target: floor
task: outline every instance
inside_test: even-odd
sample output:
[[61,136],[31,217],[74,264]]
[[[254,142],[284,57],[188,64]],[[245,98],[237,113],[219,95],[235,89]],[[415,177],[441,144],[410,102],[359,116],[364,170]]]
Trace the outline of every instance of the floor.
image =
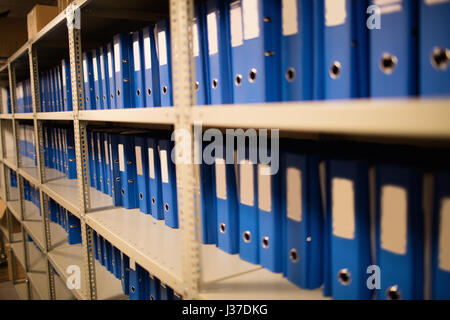
[[0,267],[0,300],[19,300],[16,290],[12,282],[13,281],[9,281],[8,276],[8,269],[7,264],[2,264]]

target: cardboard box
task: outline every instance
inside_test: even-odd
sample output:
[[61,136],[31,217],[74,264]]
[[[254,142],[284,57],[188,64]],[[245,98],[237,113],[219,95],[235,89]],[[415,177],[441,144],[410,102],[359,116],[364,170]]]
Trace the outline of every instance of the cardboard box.
[[74,1],[72,0],[58,0],[58,5],[57,3],[58,9],[58,13],[59,13],[65,10],[70,3]]
[[58,15],[58,6],[35,5],[32,10],[28,13],[27,17],[28,39],[30,39],[33,37],[45,26],[54,18]]

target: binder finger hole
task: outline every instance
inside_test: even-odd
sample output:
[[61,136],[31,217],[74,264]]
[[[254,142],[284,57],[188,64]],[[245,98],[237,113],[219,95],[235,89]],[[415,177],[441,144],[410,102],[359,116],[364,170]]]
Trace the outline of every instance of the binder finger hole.
[[386,292],[386,296],[388,300],[399,300],[401,299],[401,295],[397,285],[396,285],[388,288]]
[[135,287],[133,286],[131,286],[131,289],[130,289],[132,293],[135,293]]
[[235,82],[236,86],[240,86],[242,82],[242,76],[243,75],[240,74],[236,75],[235,80]]
[[348,269],[343,269],[339,271],[338,275],[338,279],[341,284],[345,286],[349,285],[351,281],[351,275]]
[[388,75],[393,73],[394,70],[398,63],[398,60],[396,56],[386,53],[385,54],[384,53],[380,62],[380,69],[381,69],[383,73],[388,74]]
[[153,91],[149,88],[148,87],[147,92],[148,96],[150,96],[152,92]]
[[99,96],[97,94],[96,98],[97,102],[99,100]]
[[257,70],[253,68],[252,68],[249,73],[249,82],[254,83],[252,82],[256,81],[257,74]]
[[289,257],[291,261],[295,263],[298,262],[299,256],[298,258],[298,254],[296,250],[297,249],[291,249],[289,253]]
[[110,96],[112,100],[114,97],[114,95],[112,94]]
[[295,71],[295,69],[291,67],[286,71],[286,76],[285,74],[286,79],[288,82],[292,82],[295,78],[296,74]]
[[150,295],[150,300],[155,300],[153,295]]
[[167,92],[167,86],[163,86],[162,90],[163,94],[166,94]]
[[121,194],[124,195],[125,193],[124,189],[122,187],[121,192]]
[[139,194],[140,201],[141,200],[143,200],[143,195],[141,191]]
[[224,223],[222,223],[221,225],[220,223],[219,229],[222,234],[224,234],[226,231],[226,227]]
[[250,243],[251,241],[251,232],[249,231],[245,231],[243,235],[243,239],[245,243]]
[[168,212],[169,210],[169,205],[166,203],[164,206],[165,211]]
[[138,88],[136,92],[137,96],[140,96],[140,90]]
[[195,83],[195,90],[198,91],[199,89],[199,83],[197,80]]
[[217,80],[216,78],[212,80],[212,88],[215,89],[217,88],[218,84],[218,78]]
[[433,51],[431,59],[431,64],[432,64],[434,68],[441,70],[446,70],[448,67],[449,62],[450,58],[450,50],[445,48],[434,48]]
[[153,196],[151,200],[152,204],[155,204],[155,198]]
[[120,96],[120,90],[117,90],[117,96]]
[[105,101],[106,100],[106,96],[104,94],[103,96],[103,100]]
[[266,249],[269,247],[269,237],[263,237],[262,242],[262,246],[265,250]]
[[329,71],[330,77],[333,79],[338,79],[341,73],[342,67],[340,63],[341,62],[335,61],[331,66]]

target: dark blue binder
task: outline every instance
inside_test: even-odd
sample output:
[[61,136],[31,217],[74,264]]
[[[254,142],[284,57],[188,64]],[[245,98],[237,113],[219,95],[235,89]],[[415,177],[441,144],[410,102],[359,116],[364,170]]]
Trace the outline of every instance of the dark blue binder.
[[148,153],[146,141],[147,140],[146,136],[142,135],[137,135],[134,137],[135,151],[136,164],[137,184],[137,194],[140,211],[147,214],[151,214],[151,203],[148,176]]
[[143,34],[142,30],[133,33],[132,39],[133,43],[133,57],[134,65],[132,66],[134,77],[134,86],[133,90],[134,106],[138,108],[142,108],[145,107],[145,76],[144,67]]
[[155,35],[155,25],[151,25],[143,29],[143,40],[144,62],[143,66],[145,75],[145,107],[151,107],[160,106],[160,97],[161,99],[160,90],[159,67],[159,61],[156,48]]
[[150,194],[151,214],[155,219],[160,220],[164,219],[164,206],[162,192],[161,168],[159,155],[158,140],[157,136],[152,136],[147,138],[148,162],[148,183]]
[[120,192],[122,199],[122,206],[127,209],[139,208],[137,193],[136,172],[136,163],[134,145],[134,137],[132,134],[124,132],[119,135],[118,149],[119,159],[119,165],[120,177],[121,185]]
[[134,87],[133,66],[133,60],[132,39],[131,34],[118,34],[114,36],[114,66],[115,74],[116,96],[116,108],[130,108],[134,107],[134,100],[132,92]]

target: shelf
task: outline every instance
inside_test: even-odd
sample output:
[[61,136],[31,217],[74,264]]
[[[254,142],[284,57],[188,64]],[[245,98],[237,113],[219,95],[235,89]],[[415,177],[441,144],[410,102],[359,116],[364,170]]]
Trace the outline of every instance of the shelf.
[[13,114],[7,114],[3,113],[1,114],[0,115],[0,119],[7,119],[11,120],[13,118],[12,115]]
[[6,226],[0,225],[0,230],[3,234],[6,239],[9,243],[13,243],[21,241],[21,234],[20,232],[14,233],[12,233],[12,239],[9,238],[8,228]]
[[25,282],[21,282],[23,283],[18,283],[14,285],[15,288],[17,292],[17,294],[20,300],[28,300],[28,292],[27,283]]
[[31,221],[41,222],[42,220],[42,218],[39,212],[39,208],[33,203],[31,201],[25,200],[24,201],[24,213],[23,211],[24,220]]
[[193,107],[193,118],[208,127],[247,128],[262,128],[313,133],[383,136],[405,138],[421,138],[446,139],[450,138],[450,99],[438,100],[401,99],[395,100],[360,100],[356,99],[349,101],[328,101],[260,104],[250,105],[204,106]]
[[55,292],[56,300],[73,300],[76,298],[68,288],[64,280],[59,276],[55,274],[54,278],[55,282]]
[[23,243],[21,242],[15,242],[17,243],[12,243],[11,246],[12,249],[17,261],[19,262],[23,269],[24,271],[25,269],[25,259]]
[[[166,284],[178,292],[184,292],[182,280],[182,270],[181,229],[173,229],[165,225],[163,220],[156,220],[150,215],[143,214],[138,209],[128,210],[121,207],[111,207],[109,208],[98,209],[90,212],[86,215],[86,223],[126,255],[133,258],[137,263],[156,277],[163,280]],[[106,203],[109,197],[91,188],[91,203]]]
[[45,250],[45,238],[44,238],[42,221],[22,221],[23,225],[27,233],[39,247],[43,253]]
[[43,192],[44,192],[53,199],[73,214],[79,218],[79,204],[78,179],[68,179],[65,174],[64,174],[55,169],[47,168],[45,168],[46,183],[41,186]]
[[15,119],[25,120],[29,120],[34,118],[34,114],[31,112],[32,113],[27,112],[29,113],[15,113],[14,116]]
[[11,201],[7,201],[7,206],[15,218],[19,221],[21,221],[22,220],[20,214],[20,204],[18,200],[15,200]]
[[12,170],[15,171],[17,171],[16,160],[15,162],[15,157],[11,157],[7,156],[8,157],[4,157],[2,161],[3,161],[4,164]]
[[72,111],[66,111],[62,112],[38,112],[37,115],[37,119],[40,120],[58,120],[69,121],[73,120],[74,114]]
[[246,273],[220,281],[205,285],[199,295],[199,298],[205,300],[246,300],[250,299],[255,300],[328,300],[329,298],[323,296],[323,292],[321,288],[313,290],[305,290],[298,287],[291,283],[280,274],[276,274],[262,268],[258,270]]
[[176,110],[172,107],[156,107],[152,108],[141,108],[119,109],[97,110],[79,111],[79,120],[86,121],[116,122],[137,123],[144,123],[161,124],[172,125],[175,123],[176,115]]
[[18,170],[18,171],[20,175],[31,183],[36,187],[40,185],[39,181],[38,168],[34,165],[34,161],[29,158],[23,157],[22,162]]

